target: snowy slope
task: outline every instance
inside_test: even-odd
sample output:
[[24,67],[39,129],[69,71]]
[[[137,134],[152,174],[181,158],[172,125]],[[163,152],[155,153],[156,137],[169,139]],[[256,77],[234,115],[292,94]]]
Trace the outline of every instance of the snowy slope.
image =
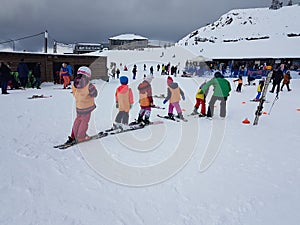
[[269,8],[237,9],[233,10],[221,16],[220,19],[206,26],[196,30],[180,40],[177,44],[186,48],[199,55],[200,54],[206,57],[217,58],[246,57],[269,57],[273,58],[280,57],[299,57],[299,50],[294,46],[299,46],[300,42],[300,25],[298,21],[300,21],[300,6],[297,5],[283,7],[277,10],[270,10]]
[[[292,92],[283,91],[275,104],[271,115],[262,115],[258,126],[245,125],[241,123],[247,116],[252,123],[257,103],[248,102],[256,95],[256,86],[243,87],[241,94],[232,91],[228,103],[228,115],[225,121],[218,118],[219,105],[216,105],[216,116],[212,121],[204,119],[190,118],[188,123],[177,123],[170,121],[134,132],[81,144],[64,151],[54,150],[53,145],[64,142],[69,134],[74,117],[74,100],[69,90],[62,90],[60,85],[43,84],[41,90],[32,89],[11,91],[9,96],[0,95],[1,106],[0,161],[0,225],[18,224],[27,225],[40,224],[89,225],[93,224],[118,225],[187,224],[191,225],[208,224],[236,225],[261,224],[265,225],[298,224],[299,220],[300,196],[299,135],[300,113],[295,109],[299,108],[300,80],[294,79],[291,84]],[[114,90],[119,84],[116,79],[110,82],[94,81],[100,94],[96,100],[97,107],[92,116],[88,133],[93,135],[97,131],[110,127],[116,114],[114,103]],[[174,78],[185,92],[187,99],[181,103],[186,115],[192,110],[195,93],[199,84],[203,82],[202,78],[178,78]],[[153,94],[166,93],[166,77],[155,72],[153,83]],[[117,170],[117,166],[120,162],[134,169],[141,169],[153,166],[152,173],[146,175]],[[204,154],[210,151],[215,151],[215,159],[211,161],[208,169],[200,170],[200,163],[204,161]],[[51,98],[27,100],[33,94],[53,95]],[[135,119],[139,108],[136,102],[130,114],[131,120]],[[174,163],[162,171],[156,165],[166,161]],[[130,80],[130,84],[134,91],[135,101],[137,101],[137,91],[135,87],[140,82]],[[151,120],[157,120],[156,113],[167,114],[166,110],[153,110]],[[219,141],[220,146],[215,149],[207,149],[212,140]],[[271,103],[266,104],[264,111],[269,111],[274,95],[268,94],[267,98]],[[100,154],[113,162],[106,165],[106,171],[101,171],[101,166],[108,162],[106,158],[94,157]],[[163,105],[161,99],[154,99],[157,105]],[[171,170],[177,163],[181,163],[176,170]],[[139,67],[139,79],[144,74]],[[236,85],[230,80],[233,90]],[[213,139],[220,136],[219,140]]]

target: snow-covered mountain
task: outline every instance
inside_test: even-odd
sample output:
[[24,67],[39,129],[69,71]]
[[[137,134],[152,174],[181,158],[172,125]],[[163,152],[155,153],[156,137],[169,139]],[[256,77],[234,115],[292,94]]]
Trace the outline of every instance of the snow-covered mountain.
[[232,10],[222,16],[216,21],[206,26],[192,32],[180,40],[177,44],[188,49],[197,55],[202,55],[211,58],[250,57],[270,57],[274,58],[279,57],[300,57],[299,49],[294,47],[300,45],[300,6],[296,5],[283,7],[277,10],[272,10],[268,8],[240,9]]

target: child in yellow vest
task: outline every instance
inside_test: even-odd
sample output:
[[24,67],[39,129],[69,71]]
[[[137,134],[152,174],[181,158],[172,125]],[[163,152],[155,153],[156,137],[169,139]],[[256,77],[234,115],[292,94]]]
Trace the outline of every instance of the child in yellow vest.
[[[199,114],[199,117],[203,117],[206,116],[206,101],[205,99],[206,93],[203,92],[202,87],[207,83],[205,82],[202,84],[201,84],[196,94],[196,103],[194,107],[194,112],[193,110],[192,115],[196,115]],[[201,110],[200,114],[197,112],[199,111],[197,111],[200,105],[201,105]]]
[[96,107],[94,99],[97,95],[97,90],[95,86],[88,81],[91,79],[91,70],[87,67],[83,66],[78,69],[76,78],[74,79],[74,83],[72,87],[72,93],[75,98],[76,106],[76,111],[77,115],[75,120],[73,124],[71,135],[66,143],[79,142],[91,139],[86,133],[88,129],[88,124],[90,119],[91,113]]

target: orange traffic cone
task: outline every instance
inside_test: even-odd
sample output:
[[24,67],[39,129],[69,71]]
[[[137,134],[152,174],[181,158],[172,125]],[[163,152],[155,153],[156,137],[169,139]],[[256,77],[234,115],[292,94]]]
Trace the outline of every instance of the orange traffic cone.
[[250,124],[250,120],[249,122],[248,118],[246,118],[241,122],[244,124]]

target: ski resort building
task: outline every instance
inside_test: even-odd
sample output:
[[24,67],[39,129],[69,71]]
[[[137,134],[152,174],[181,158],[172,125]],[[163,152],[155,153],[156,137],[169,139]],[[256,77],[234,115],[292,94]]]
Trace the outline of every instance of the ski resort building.
[[147,48],[148,46],[148,39],[144,37],[138,35],[132,34],[124,34],[109,38],[109,49],[129,50],[130,50],[142,48]]
[[0,52],[0,62],[7,62],[10,64],[11,70],[15,72],[19,63],[22,58],[25,62],[31,71],[37,63],[41,63],[41,82],[52,82],[57,74],[60,70],[62,63],[66,63],[72,66],[73,71],[77,71],[80,66],[89,66],[92,71],[92,79],[101,79],[106,81],[108,79],[107,68],[107,57],[103,56],[84,55],[76,54],[54,54],[40,53],[18,52]]

